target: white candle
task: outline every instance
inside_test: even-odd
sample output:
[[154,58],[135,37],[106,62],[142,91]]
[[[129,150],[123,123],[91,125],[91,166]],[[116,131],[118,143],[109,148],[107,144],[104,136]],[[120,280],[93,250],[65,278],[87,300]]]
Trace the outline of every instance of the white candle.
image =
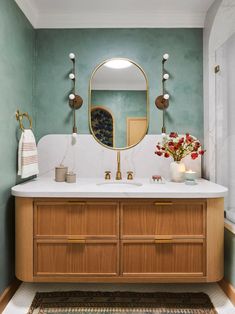
[[194,181],[196,178],[196,172],[191,170],[189,170],[185,172],[185,178],[186,180],[190,180]]

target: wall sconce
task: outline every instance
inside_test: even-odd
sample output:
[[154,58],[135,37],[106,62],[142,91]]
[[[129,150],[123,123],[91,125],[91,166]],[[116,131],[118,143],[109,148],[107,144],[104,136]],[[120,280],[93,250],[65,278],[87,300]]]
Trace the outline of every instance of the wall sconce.
[[162,133],[166,133],[165,120],[165,110],[168,108],[169,104],[169,99],[170,97],[168,93],[166,93],[165,88],[165,83],[169,78],[170,77],[168,73],[166,72],[165,67],[165,63],[168,59],[169,58],[169,54],[165,53],[163,56],[162,63],[162,95],[158,96],[155,100],[155,104],[158,109],[162,110],[163,114],[163,120],[162,129]]
[[76,118],[76,110],[77,110],[82,106],[83,102],[83,101],[82,97],[76,94],[76,86],[75,67],[75,54],[70,52],[69,57],[73,64],[72,72],[69,75],[69,79],[72,80],[73,84],[73,87],[71,92],[69,95],[69,106],[72,108],[73,112],[73,130],[72,130],[74,137],[77,133]]

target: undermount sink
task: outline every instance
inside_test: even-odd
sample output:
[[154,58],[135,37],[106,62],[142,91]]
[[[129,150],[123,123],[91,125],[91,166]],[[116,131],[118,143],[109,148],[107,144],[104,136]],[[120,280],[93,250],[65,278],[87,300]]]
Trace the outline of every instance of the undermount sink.
[[121,186],[132,187],[139,187],[143,185],[143,184],[139,182],[135,182],[119,181],[107,181],[103,182],[100,182],[96,184],[99,186],[119,186],[123,185]]

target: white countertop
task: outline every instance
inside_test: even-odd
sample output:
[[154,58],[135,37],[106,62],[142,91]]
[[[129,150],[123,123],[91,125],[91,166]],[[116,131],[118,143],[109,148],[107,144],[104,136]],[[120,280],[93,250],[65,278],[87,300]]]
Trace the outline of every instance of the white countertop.
[[77,183],[55,182],[53,178],[45,177],[40,177],[12,187],[11,191],[13,196],[22,197],[37,197],[80,198],[158,198],[215,198],[224,197],[228,190],[224,187],[204,179],[197,180],[197,185],[190,186],[183,183],[166,182],[162,184],[158,183],[154,183],[149,179],[136,179],[132,182],[143,185],[139,186],[134,185],[132,186],[124,184],[98,185],[98,184],[103,183],[102,179],[77,179]]

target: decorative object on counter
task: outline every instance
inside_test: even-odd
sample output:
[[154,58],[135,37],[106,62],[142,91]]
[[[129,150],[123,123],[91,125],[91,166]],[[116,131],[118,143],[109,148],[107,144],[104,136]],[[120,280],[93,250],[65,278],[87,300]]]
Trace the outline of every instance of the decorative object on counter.
[[[18,150],[18,175],[22,178],[27,178],[38,174],[39,173],[38,164],[38,155],[35,137],[32,131],[32,119],[27,112],[21,113],[17,109],[16,114],[16,118],[18,122],[19,120],[19,125],[22,132],[19,143]],[[25,128],[25,127],[22,121],[24,117],[28,119],[29,123],[29,128]]]
[[111,180],[111,171],[105,171],[105,180]]
[[168,73],[166,72],[165,67],[165,63],[168,59],[170,54],[166,53],[163,55],[162,64],[162,95],[158,96],[155,100],[155,104],[158,109],[162,110],[163,115],[162,126],[162,133],[164,134],[166,133],[165,120],[165,112],[169,105],[169,97],[170,97],[168,93],[166,93],[165,87],[165,83],[169,78],[170,77]]
[[76,137],[77,132],[76,119],[76,110],[80,109],[83,103],[83,101],[82,97],[76,94],[76,82],[75,63],[75,54],[70,52],[69,57],[73,64],[72,72],[69,75],[69,79],[72,80],[73,84],[73,87],[71,92],[69,95],[69,104],[73,111],[73,128],[72,133],[73,131],[73,137]]
[[67,172],[66,175],[66,182],[69,183],[76,183],[76,174],[75,173],[71,171],[72,172]]
[[152,178],[153,182],[162,183],[162,176],[160,175],[153,175]]
[[66,175],[68,171],[68,167],[65,166],[61,164],[59,166],[55,167],[55,181],[58,182],[65,182],[66,180]]
[[196,172],[191,170],[187,170],[189,171],[185,171],[185,184],[188,185],[195,185],[197,184],[195,180],[196,178]]
[[154,153],[159,156],[163,156],[166,158],[172,157],[175,161],[171,163],[170,168],[171,176],[171,180],[175,182],[181,182],[184,180],[185,172],[185,166],[181,160],[188,155],[191,155],[191,158],[194,160],[206,152],[201,148],[201,144],[199,140],[187,133],[183,136],[179,136],[176,132],[171,132],[169,136],[164,136],[162,143],[159,142],[156,147],[157,149]]

